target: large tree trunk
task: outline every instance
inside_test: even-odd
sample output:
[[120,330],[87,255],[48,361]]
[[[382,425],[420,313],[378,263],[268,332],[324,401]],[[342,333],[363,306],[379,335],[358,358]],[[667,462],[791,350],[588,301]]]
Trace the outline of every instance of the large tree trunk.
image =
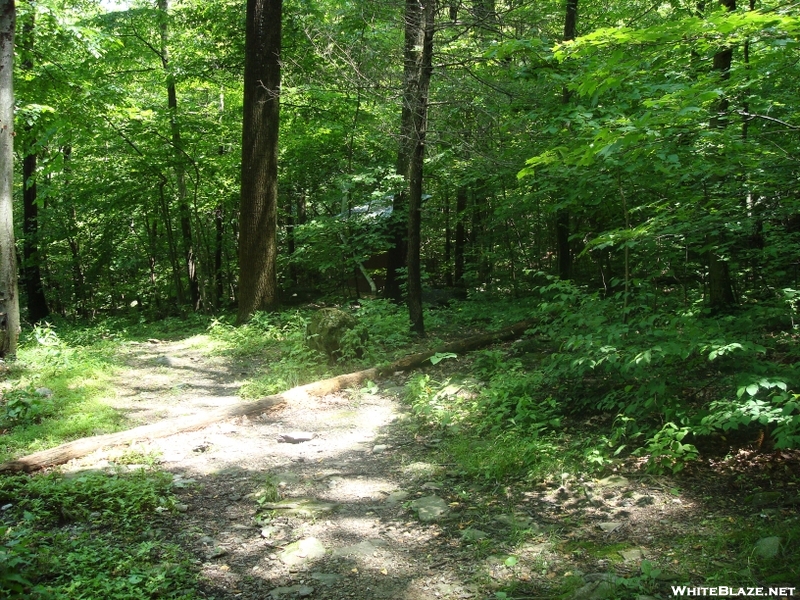
[[31,471],[64,463],[102,448],[143,440],[160,438],[182,432],[196,430],[229,418],[248,416],[256,416],[289,402],[295,402],[314,396],[323,396],[343,389],[356,388],[365,380],[377,380],[398,371],[409,370],[425,365],[430,358],[438,353],[463,353],[502,341],[519,337],[534,325],[534,321],[522,321],[500,331],[475,336],[445,345],[434,350],[408,356],[387,366],[350,373],[293,388],[285,392],[265,397],[254,402],[246,402],[212,411],[206,414],[172,419],[122,432],[80,439],[15,460],[0,464],[0,473],[8,472]]
[[256,310],[271,310],[278,306],[277,267],[277,178],[282,0],[248,0],[246,25],[243,137],[240,211],[238,321],[244,323]]
[[0,358],[14,357],[16,353],[20,323],[16,257],[13,222],[13,194],[14,158],[13,154],[14,120],[13,68],[14,60],[14,39],[16,20],[15,0],[0,0]]

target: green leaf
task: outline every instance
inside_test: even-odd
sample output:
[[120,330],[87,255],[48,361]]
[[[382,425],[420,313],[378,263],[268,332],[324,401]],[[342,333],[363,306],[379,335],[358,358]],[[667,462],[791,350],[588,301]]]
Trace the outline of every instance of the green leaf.
[[436,352],[429,360],[434,366],[443,360],[453,358],[457,358],[457,354],[453,353],[440,353]]

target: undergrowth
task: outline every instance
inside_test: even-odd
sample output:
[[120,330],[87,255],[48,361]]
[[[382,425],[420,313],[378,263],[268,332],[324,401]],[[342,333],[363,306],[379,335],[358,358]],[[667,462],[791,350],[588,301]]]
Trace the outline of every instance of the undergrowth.
[[85,346],[66,342],[51,324],[37,325],[23,336],[16,361],[9,364],[5,379],[2,383],[2,400],[0,404],[0,430],[3,434],[0,450],[0,461],[22,452],[32,452],[76,438],[119,430],[126,423],[121,415],[107,406],[104,399],[114,394],[112,379],[118,368],[115,358],[117,343],[108,339],[98,338]]
[[171,491],[171,476],[155,471],[141,470],[131,474],[90,472],[67,477],[57,474],[0,476],[0,597],[12,599],[63,600],[107,598],[111,600],[138,600],[142,598],[164,598],[188,600],[197,597],[196,569],[179,547],[163,540],[159,527],[162,516],[174,511],[175,501]]
[[[644,292],[626,302],[587,293],[568,282],[552,279],[525,302],[517,302],[507,315],[501,315],[503,303],[493,302],[493,321],[507,322],[523,315],[534,323],[526,337],[505,350],[489,349],[471,355],[472,398],[465,402],[463,394],[450,394],[453,381],[434,381],[429,374],[413,376],[409,386],[409,399],[415,412],[433,427],[471,437],[478,450],[464,454],[465,465],[474,465],[485,447],[488,461],[482,469],[493,476],[520,475],[540,469],[538,446],[546,439],[570,439],[568,431],[582,431],[588,449],[576,453],[589,469],[603,468],[627,456],[640,456],[652,473],[678,472],[701,454],[699,449],[740,436],[740,441],[766,439],[765,447],[792,448],[800,447],[800,377],[795,330],[771,330],[764,316],[777,310],[794,311],[794,305],[782,305],[778,297],[773,308],[749,306],[732,316],[712,317],[698,303],[653,311],[652,299]],[[491,311],[477,302],[454,311],[454,319],[473,324]],[[611,424],[599,428],[590,419]]]

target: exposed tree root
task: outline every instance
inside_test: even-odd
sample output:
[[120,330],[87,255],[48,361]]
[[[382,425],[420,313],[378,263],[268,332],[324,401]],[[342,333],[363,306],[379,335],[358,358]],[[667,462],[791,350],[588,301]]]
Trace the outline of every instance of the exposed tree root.
[[0,473],[21,471],[28,472],[65,463],[102,448],[164,437],[178,433],[197,430],[234,417],[255,416],[277,408],[286,403],[312,397],[319,397],[344,389],[354,387],[368,380],[377,380],[398,371],[410,370],[421,366],[437,353],[462,353],[487,346],[493,343],[518,337],[533,325],[531,321],[523,321],[500,331],[475,336],[444,345],[434,350],[407,356],[386,366],[376,367],[331,378],[296,387],[282,393],[264,397],[254,402],[244,402],[196,416],[174,418],[116,433],[79,439],[5,463],[0,464]]

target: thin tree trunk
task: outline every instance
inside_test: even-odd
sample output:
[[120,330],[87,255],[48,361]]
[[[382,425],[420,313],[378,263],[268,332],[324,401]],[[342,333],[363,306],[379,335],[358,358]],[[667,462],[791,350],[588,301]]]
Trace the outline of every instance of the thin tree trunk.
[[454,283],[456,287],[465,288],[466,284],[464,278],[466,235],[466,231],[464,222],[467,205],[467,189],[463,186],[459,186],[456,191],[456,226],[454,252]]
[[15,0],[1,0],[0,5],[0,358],[7,359],[16,355],[20,324],[19,303],[17,284],[17,270],[13,220],[13,192],[14,162],[13,149],[14,127],[14,97],[13,84],[14,40],[16,20]]
[[44,292],[41,275],[41,265],[39,249],[39,227],[36,176],[37,157],[33,149],[23,158],[23,255],[24,261],[23,272],[27,298],[28,320],[32,323],[37,323],[48,316],[50,312]]
[[246,18],[244,102],[241,196],[240,211],[238,321],[245,322],[256,310],[272,310],[278,307],[277,266],[277,178],[282,0],[248,0]]
[[80,316],[88,315],[87,306],[87,298],[85,280],[85,270],[82,262],[80,244],[78,238],[77,214],[72,193],[72,147],[69,143],[62,147],[64,180],[63,190],[65,211],[67,217],[67,241],[70,249],[71,257],[72,281],[72,296],[70,300],[72,304],[72,309]]
[[[709,304],[712,311],[717,312],[724,312],[736,305],[730,272],[729,263],[721,258],[713,247],[708,253],[709,293]],[[721,79],[729,79],[732,62],[733,49],[729,47],[721,50],[714,55],[713,62],[713,69],[720,72]],[[724,128],[729,124],[728,110],[730,102],[724,95],[718,102],[716,114],[711,117],[710,126],[717,128]],[[729,11],[733,11],[736,7],[735,0],[720,0],[721,4]],[[722,243],[720,236],[716,236],[716,246]]]
[[449,188],[445,188],[445,195],[444,213],[445,221],[445,241],[444,245],[445,265],[445,270],[446,272],[445,279],[447,287],[453,287],[454,282],[453,275],[453,271],[451,270],[452,242],[452,233],[450,219],[450,201]]
[[223,305],[223,256],[224,234],[224,206],[220,203],[216,208],[214,213],[215,229],[214,279],[215,307],[218,311]]
[[418,0],[406,0],[406,8],[404,16],[404,72],[403,76],[404,88],[402,100],[400,130],[396,168],[396,173],[404,178],[406,186],[393,196],[393,208],[389,226],[391,245],[387,253],[387,268],[385,286],[385,296],[399,303],[403,300],[401,285],[402,271],[407,269],[408,261],[409,192],[407,188],[410,165],[415,146],[414,119],[415,86],[418,76],[418,65],[416,59],[418,53],[417,38],[421,21],[421,7]]
[[169,0],[158,0],[158,8],[160,12],[161,59],[167,82],[168,107],[172,142],[174,153],[174,168],[176,180],[178,206],[184,257],[188,281],[190,299],[193,309],[197,311],[200,307],[200,294],[195,253],[192,236],[190,208],[188,202],[185,167],[184,163],[185,157],[182,144],[180,126],[178,119],[177,96],[175,81],[170,65],[168,20],[169,12]]
[[[556,213],[556,239],[557,267],[559,278],[563,280],[570,280],[572,268],[572,258],[569,240],[570,234],[570,211],[565,208],[559,208]],[[566,6],[564,32],[563,41],[573,40],[577,35],[577,20],[578,0],[567,0]],[[566,106],[570,101],[570,94],[566,87],[562,91],[562,101]]]
[[[32,323],[37,323],[48,316],[50,312],[44,292],[41,274],[41,260],[39,250],[39,228],[36,175],[37,165],[36,143],[32,126],[26,126],[26,142],[29,147],[23,159],[23,266],[22,271],[27,297],[28,320]],[[31,72],[33,68],[33,54],[35,23],[35,16],[32,11],[22,28],[23,38],[21,45],[25,55],[21,65],[23,71]]]
[[406,62],[414,62],[415,68],[411,78],[406,81],[407,95],[411,102],[412,139],[413,143],[408,172],[409,187],[408,246],[407,262],[408,266],[408,304],[411,330],[420,336],[425,336],[422,303],[421,274],[421,222],[425,143],[427,130],[428,98],[432,69],[434,23],[436,4],[434,0],[425,0],[425,4],[421,5],[419,0],[406,0]]

